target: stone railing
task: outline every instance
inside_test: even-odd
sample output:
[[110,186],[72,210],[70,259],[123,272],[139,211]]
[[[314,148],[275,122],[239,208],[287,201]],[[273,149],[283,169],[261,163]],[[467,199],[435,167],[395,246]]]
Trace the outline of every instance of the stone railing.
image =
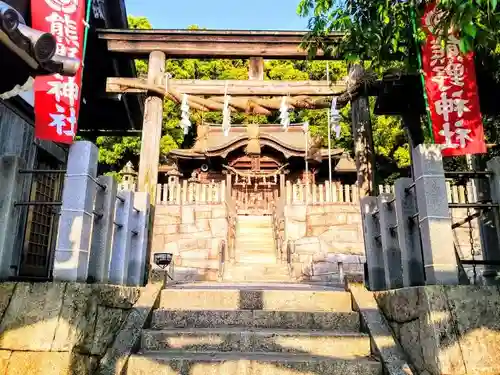
[[61,208],[54,259],[53,276],[56,281],[89,281],[122,285],[144,285],[145,278],[149,220],[149,195],[145,193],[128,190],[118,191],[117,184],[113,177],[107,176],[96,177],[98,158],[98,148],[90,142],[75,142],[70,149],[64,183]]
[[[20,213],[23,207],[45,206],[55,208],[60,207],[60,215],[58,219],[54,253],[48,254],[48,269],[52,271],[53,279],[59,281],[97,282],[124,285],[144,285],[145,277],[145,262],[148,242],[149,202],[148,194],[130,190],[118,191],[117,182],[110,176],[97,176],[98,162],[98,148],[90,142],[76,142],[70,147],[66,170],[23,170],[23,160],[14,155],[4,155],[0,157],[1,178],[4,183],[0,192],[0,256],[0,280],[18,276],[15,272],[17,261],[14,257],[15,242],[19,239],[12,234],[15,227],[21,226]],[[44,174],[64,176],[62,199],[58,201],[33,201],[19,195],[19,187],[35,174]]]
[[158,184],[157,191],[156,203],[163,205],[208,204],[218,204],[223,203],[226,198],[226,185],[225,181],[204,183],[190,182],[187,180],[180,182],[173,182],[166,184]]
[[358,191],[355,185],[344,185],[327,181],[322,184],[310,184],[298,183],[292,184],[289,180],[286,183],[286,204],[320,204],[318,205],[334,203],[358,203],[359,201]]
[[[361,200],[361,206],[369,287],[373,290],[383,290],[428,284],[459,284],[459,273],[477,274],[476,261],[500,260],[498,252],[498,225],[499,221],[498,204],[500,197],[500,159],[494,158],[488,164],[488,173],[469,173],[468,178],[488,178],[492,194],[490,202],[484,201],[478,202],[470,184],[463,186],[452,186],[445,176],[453,174],[444,172],[440,149],[435,146],[420,145],[413,150],[414,172],[414,179],[400,177],[395,184],[394,193],[383,193],[376,197],[366,197]],[[480,232],[496,239],[493,246],[486,247],[480,237]],[[490,223],[479,231],[479,222]],[[463,245],[468,246],[464,252]]]

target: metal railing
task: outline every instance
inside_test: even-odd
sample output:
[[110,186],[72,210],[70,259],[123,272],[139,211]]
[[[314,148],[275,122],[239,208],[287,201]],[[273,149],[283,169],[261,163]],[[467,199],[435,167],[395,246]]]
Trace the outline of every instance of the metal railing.
[[225,240],[221,240],[219,246],[219,268],[218,277],[219,281],[222,281],[224,276],[225,268],[226,253],[227,249]]

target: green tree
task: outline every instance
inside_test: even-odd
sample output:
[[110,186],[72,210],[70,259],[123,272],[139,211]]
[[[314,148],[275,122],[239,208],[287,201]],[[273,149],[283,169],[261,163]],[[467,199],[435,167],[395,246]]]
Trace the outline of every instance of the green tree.
[[[358,0],[301,0],[297,10],[298,14],[309,18],[310,40],[313,52],[315,47],[325,47],[326,51],[332,53],[339,52],[348,58],[353,59],[371,60],[376,63],[399,61],[404,63],[408,67],[415,67],[416,61],[413,57],[413,33],[412,20],[416,20],[417,32],[415,36],[421,39],[422,35],[418,20],[422,14],[423,6],[415,6],[416,1]],[[445,0],[437,2],[438,7],[444,11],[444,16],[439,26],[442,32],[449,29],[453,24],[461,37],[461,47],[464,51],[481,48],[488,50],[494,50],[499,47],[500,35],[500,13],[497,7],[497,0]],[[333,31],[341,32],[345,35],[337,46],[329,45],[323,46],[322,36]]]

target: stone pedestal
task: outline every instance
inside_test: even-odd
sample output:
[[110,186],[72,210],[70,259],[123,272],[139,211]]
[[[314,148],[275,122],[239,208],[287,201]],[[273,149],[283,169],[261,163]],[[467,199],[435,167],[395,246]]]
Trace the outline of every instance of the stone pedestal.
[[451,218],[449,212],[445,179],[441,152],[438,145],[420,145],[413,149],[413,156],[415,179],[415,189],[419,214],[419,221],[422,243],[424,269],[426,284],[458,284],[458,266],[455,254]]

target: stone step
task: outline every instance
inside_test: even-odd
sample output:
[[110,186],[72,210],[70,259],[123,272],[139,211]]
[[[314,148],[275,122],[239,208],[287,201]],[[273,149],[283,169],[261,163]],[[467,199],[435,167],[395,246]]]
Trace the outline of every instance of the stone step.
[[143,351],[166,350],[185,350],[195,352],[264,352],[287,353],[305,353],[314,355],[342,357],[365,357],[371,355],[370,342],[369,336],[361,333],[340,333],[332,331],[292,330],[271,329],[253,330],[243,330],[235,328],[223,328],[225,329],[149,330],[142,330],[141,347]]
[[332,375],[344,375],[348,374],[365,375],[382,375],[382,367],[380,363],[369,358],[356,359],[338,358],[282,353],[240,353],[236,352],[228,353],[158,352],[144,352],[130,357],[127,369],[127,375],[234,375],[321,375],[325,374]]
[[258,254],[254,255],[248,254],[244,254],[242,255],[236,255],[236,260],[238,263],[255,264],[262,264],[269,265],[278,264],[278,262],[275,255],[271,254],[267,255]]
[[178,328],[212,328],[235,327],[258,328],[302,329],[317,330],[333,330],[343,332],[359,332],[360,328],[360,323],[359,314],[355,312],[320,312],[298,311],[278,311],[256,310],[193,310],[185,311],[165,309],[157,309],[153,313],[151,328],[155,329]]
[[313,310],[319,312],[351,312],[351,296],[349,292],[341,291],[304,290],[288,288],[286,289],[263,289],[274,287],[272,285],[264,287],[254,286],[241,289],[234,285],[227,286],[232,289],[197,289],[195,285],[189,289],[180,289],[176,287],[165,289],[161,292],[159,308],[178,310],[257,310],[280,311],[302,311]]
[[172,284],[168,286],[169,289],[182,290],[190,289],[201,290],[228,290],[247,291],[251,290],[272,291],[291,292],[295,293],[297,291],[322,291],[343,292],[345,291],[344,287],[332,286],[316,283],[299,283],[295,282],[277,283],[238,283],[216,282],[194,282],[190,283],[186,283]]
[[245,245],[251,247],[256,247],[262,245],[269,245],[273,247],[274,247],[275,242],[273,238],[261,238],[258,236],[254,234],[254,235],[247,237],[236,236],[236,243],[238,244]]
[[230,282],[237,282],[242,283],[249,282],[253,283],[260,282],[267,282],[274,283],[287,282],[291,281],[290,275],[261,275],[256,273],[252,274],[234,274],[228,273],[223,275],[223,281]]

